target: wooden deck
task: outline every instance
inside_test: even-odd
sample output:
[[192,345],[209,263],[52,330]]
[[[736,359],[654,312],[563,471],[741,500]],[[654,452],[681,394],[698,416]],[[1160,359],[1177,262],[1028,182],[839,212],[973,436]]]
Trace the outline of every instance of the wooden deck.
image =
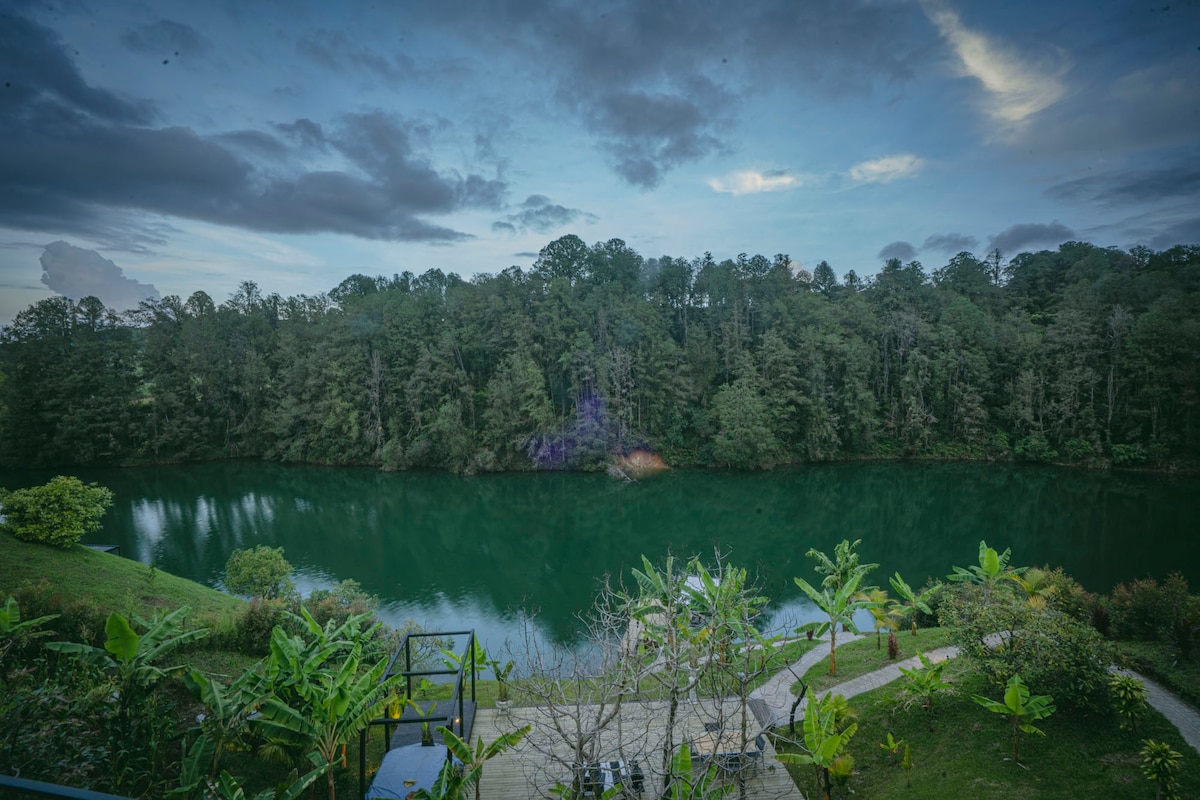
[[[516,707],[506,716],[493,709],[478,709],[471,744],[481,737],[489,743],[500,733],[531,724],[531,733],[518,747],[487,762],[480,787],[481,800],[528,800],[551,797],[549,790],[556,782],[571,783],[572,752],[556,731],[547,711],[531,707]],[[662,785],[662,750],[666,734],[667,706],[665,702],[631,703],[623,704],[619,717],[598,734],[597,744],[587,760],[638,762],[645,775],[644,800],[660,797]],[[740,746],[743,716],[733,701],[704,700],[680,704],[675,739],[701,740],[707,727],[735,731]],[[774,760],[774,751],[768,741],[762,764],[745,773],[747,799],[805,800],[784,768]],[[750,744],[761,729],[751,713],[746,715],[745,728]],[[589,708],[571,708],[572,716],[582,720],[595,719]],[[737,789],[729,796],[737,800]],[[720,780],[736,782],[731,776]],[[578,729],[587,730],[586,721]]]

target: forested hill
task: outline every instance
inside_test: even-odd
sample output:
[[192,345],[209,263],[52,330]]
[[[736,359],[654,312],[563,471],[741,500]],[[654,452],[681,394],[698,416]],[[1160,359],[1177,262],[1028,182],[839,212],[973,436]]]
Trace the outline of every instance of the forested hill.
[[326,295],[280,298],[248,283],[220,306],[203,292],[151,302],[121,317],[94,300],[47,299],[22,312],[3,332],[0,366],[0,458],[12,467],[253,457],[305,462],[457,470],[595,467],[612,453],[646,446],[672,463],[750,467],[859,456],[939,456],[1133,464],[1195,459],[1200,452],[1200,246],[1126,252],[1073,242],[1052,251],[979,259],[965,251],[931,272],[893,259],[870,281],[848,272],[840,281],[828,264],[797,271],[786,256],[647,260],[617,239],[591,246],[569,235],[547,245],[530,272],[514,268],[468,281],[438,271],[381,278],[353,275]]

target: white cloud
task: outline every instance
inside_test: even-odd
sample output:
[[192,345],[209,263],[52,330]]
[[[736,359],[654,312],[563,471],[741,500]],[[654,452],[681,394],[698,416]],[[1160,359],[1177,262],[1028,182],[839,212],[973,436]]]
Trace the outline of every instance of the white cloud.
[[732,173],[723,177],[710,179],[706,182],[715,192],[737,195],[750,194],[793,189],[802,186],[805,182],[803,177],[788,174],[779,170],[760,172],[748,170]]
[[914,154],[899,154],[862,162],[851,167],[848,172],[849,176],[855,181],[862,183],[888,183],[897,179],[914,177],[924,164],[924,160]]
[[922,9],[954,50],[959,60],[962,74],[976,78],[983,84],[989,99],[984,111],[994,120],[1007,126],[1017,126],[1035,114],[1053,104],[1065,95],[1066,88],[1061,78],[1069,66],[1065,62],[1056,68],[1043,64],[1036,64],[1002,44],[964,26],[958,14],[939,0],[922,0]]

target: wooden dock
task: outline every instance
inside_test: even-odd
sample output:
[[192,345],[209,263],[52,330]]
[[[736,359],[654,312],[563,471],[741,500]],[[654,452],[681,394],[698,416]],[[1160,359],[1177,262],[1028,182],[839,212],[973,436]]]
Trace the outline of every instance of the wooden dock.
[[[480,737],[489,743],[501,733],[529,724],[533,730],[516,748],[487,762],[480,788],[481,800],[527,800],[552,797],[549,790],[557,783],[571,784],[573,752],[560,735],[547,711],[533,707],[517,707],[505,716],[492,709],[478,709],[471,744]],[[663,786],[662,754],[668,711],[666,702],[626,702],[616,719],[595,736],[595,746],[584,760],[638,762],[645,776],[644,800],[659,797]],[[739,744],[745,741],[749,750],[761,729],[752,714],[746,714],[744,739],[742,713],[734,701],[704,700],[680,704],[674,740],[699,740],[716,728],[734,732]],[[773,759],[775,754],[768,740],[761,764],[742,773],[747,799],[804,800],[784,767]],[[569,722],[564,728],[573,731],[588,731],[588,720],[596,719],[595,708],[573,707],[568,710]],[[725,776],[719,780],[736,783],[737,777]],[[567,722],[560,714],[560,726]],[[729,797],[737,799],[737,789]]]

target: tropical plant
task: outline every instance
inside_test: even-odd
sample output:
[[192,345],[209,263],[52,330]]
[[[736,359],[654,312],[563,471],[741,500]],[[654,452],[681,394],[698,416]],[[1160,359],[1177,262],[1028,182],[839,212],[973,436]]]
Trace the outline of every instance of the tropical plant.
[[[302,776],[298,776],[298,770],[293,769],[285,779],[276,786],[262,791],[254,796],[254,800],[297,800],[326,769],[325,765],[320,765]],[[222,800],[246,800],[246,795],[240,781],[226,771],[222,771],[217,779],[209,782],[207,795]],[[314,758],[314,763],[320,760]]]
[[719,767],[715,760],[711,761],[707,768],[697,774],[694,769],[694,765],[689,745],[684,742],[674,754],[670,763],[670,771],[664,800],[694,800],[700,798],[719,800],[735,790],[735,784],[719,782]]
[[1110,677],[1109,686],[1114,710],[1118,716],[1121,729],[1137,733],[1137,719],[1145,713],[1147,706],[1146,692],[1144,683],[1131,675],[1115,673]]
[[205,712],[199,721],[197,738],[188,749],[181,765],[180,787],[185,794],[205,781],[211,782],[218,778],[222,758],[227,749],[237,740],[246,727],[248,720],[256,714],[269,695],[262,691],[256,667],[247,670],[228,687],[192,668],[182,674],[184,684],[198,701],[205,705]]
[[830,772],[857,730],[857,723],[851,723],[839,729],[837,696],[828,694],[819,700],[810,702],[806,705],[803,732],[803,737],[806,753],[781,753],[776,756],[777,760],[786,764],[813,765],[818,777],[818,784],[826,800],[832,800],[833,783]]
[[53,635],[51,631],[37,630],[44,624],[57,618],[58,614],[45,615],[34,619],[22,621],[18,602],[12,597],[8,597],[4,605],[0,609],[0,666],[2,666],[9,651],[25,642]]
[[888,607],[888,594],[886,590],[877,587],[873,587],[856,593],[853,599],[867,601],[873,604],[869,609],[873,619],[874,629],[877,635],[877,650],[882,648],[882,631],[887,630],[894,633],[898,626],[898,621],[891,608]]
[[508,678],[514,667],[514,661],[510,659],[503,665],[497,660],[489,660],[488,664],[494,675],[497,681],[497,701],[502,702],[507,702],[509,698]]
[[888,581],[900,599],[892,601],[892,610],[895,615],[901,618],[911,616],[911,632],[913,636],[917,636],[917,611],[931,616],[933,612],[929,603],[938,592],[944,587],[940,582],[917,593],[904,580],[898,572]]
[[857,600],[853,598],[865,573],[859,572],[852,575],[846,583],[836,590],[832,590],[829,586],[825,586],[819,591],[801,578],[794,578],[795,582],[828,618],[826,619],[807,623],[797,628],[797,632],[813,631],[818,635],[829,633],[830,647],[829,674],[836,674],[836,642],[837,626],[841,625],[843,629],[857,634],[858,630],[853,620],[854,613],[859,610],[874,608],[877,604],[867,600]]
[[1053,581],[1053,576],[1049,570],[1035,567],[1025,569],[1023,574],[1013,576],[1012,580],[1024,592],[1029,604],[1037,608],[1046,608],[1048,603],[1055,595],[1057,587]]
[[433,734],[428,718],[436,706],[436,703],[431,703],[428,709],[424,708],[416,701],[411,698],[405,698],[404,702],[415,714],[421,720],[420,725],[421,744],[428,746],[433,744]]
[[892,760],[899,754],[901,749],[905,744],[905,739],[896,740],[891,732],[889,731],[885,740],[879,744],[879,747],[887,753]]
[[44,543],[60,547],[72,547],[83,535],[100,529],[100,520],[114,499],[111,491],[94,483],[86,485],[77,478],[59,475],[41,486],[11,491],[0,489],[0,505],[4,506],[0,530],[6,530],[22,540]]
[[[472,649],[465,656],[471,665],[476,680],[480,679],[485,668],[492,663],[491,659],[482,642],[479,638],[473,637]],[[449,669],[457,670],[462,666],[463,656],[447,648],[440,651],[443,664]]]
[[479,800],[482,775],[485,763],[515,746],[530,732],[530,726],[526,725],[519,729],[502,734],[491,742],[486,744],[480,737],[473,748],[464,740],[445,727],[438,728],[454,760],[447,760],[430,790],[420,789],[413,793],[414,800],[464,800],[473,789],[474,800]]
[[1142,758],[1141,771],[1156,786],[1156,800],[1179,800],[1177,776],[1182,764],[1182,755],[1167,744],[1147,739],[1142,742],[1140,753]]
[[986,545],[986,541],[981,540],[979,549],[978,564],[965,568],[954,566],[952,574],[947,577],[950,581],[975,583],[983,587],[985,600],[990,602],[996,588],[1004,581],[1015,583],[1017,579],[1027,568],[1014,568],[1007,566],[1011,556],[1011,548],[1006,549],[1002,554]]
[[1008,718],[1013,731],[1013,758],[1016,763],[1020,763],[1019,749],[1021,733],[1034,734],[1044,737],[1045,733],[1031,723],[1050,716],[1056,709],[1051,696],[1047,695],[1032,696],[1018,674],[1013,676],[1008,682],[1003,701],[999,702],[977,695],[973,696],[974,701],[990,711]]
[[262,688],[272,690],[274,694],[261,705],[261,716],[254,719],[252,724],[268,737],[273,747],[295,748],[315,753],[322,759],[327,778],[329,800],[335,800],[334,765],[340,761],[342,747],[374,716],[378,715],[388,696],[406,677],[400,673],[383,678],[387,660],[381,659],[372,667],[361,670],[363,646],[378,628],[379,622],[365,629],[361,625],[369,615],[356,616],[337,626],[333,620],[321,627],[303,607],[301,618],[306,625],[307,638],[288,635],[281,627],[272,633],[271,653],[264,668]]
[[813,547],[806,553],[806,557],[816,559],[817,565],[813,568],[817,573],[823,575],[822,586],[836,590],[842,588],[855,573],[864,576],[877,568],[878,564],[861,564],[857,548],[862,540],[857,538],[853,543],[844,539],[835,546],[833,559]]
[[922,666],[918,668],[909,669],[904,667],[899,667],[899,671],[909,679],[909,683],[903,691],[909,697],[910,701],[914,700],[919,702],[927,715],[932,715],[934,697],[939,693],[953,693],[953,685],[942,679],[941,673],[949,661],[945,659],[935,664],[930,661],[923,653],[918,652],[918,658]]

